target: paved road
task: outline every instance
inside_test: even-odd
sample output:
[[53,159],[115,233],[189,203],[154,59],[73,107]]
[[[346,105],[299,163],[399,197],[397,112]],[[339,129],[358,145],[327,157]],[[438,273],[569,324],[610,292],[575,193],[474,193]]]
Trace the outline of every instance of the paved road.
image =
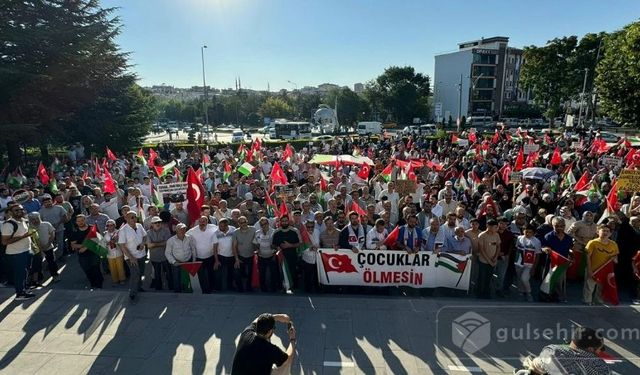
[[[622,331],[640,330],[638,307],[594,308],[571,305],[547,305],[500,301],[483,304],[472,298],[451,297],[439,292],[438,297],[342,296],[324,295],[304,296],[252,294],[197,295],[143,292],[138,303],[130,304],[125,289],[118,287],[97,291],[86,290],[75,259],[69,259],[60,284],[38,290],[37,300],[21,303],[13,301],[11,289],[0,289],[0,374],[76,374],[139,373],[170,374],[229,373],[238,335],[253,318],[263,311],[287,313],[293,318],[299,334],[299,348],[293,374],[510,374],[522,355],[538,352],[544,344],[561,341],[562,330],[574,323],[607,329],[607,350],[624,360],[611,366],[620,374],[640,373],[640,337],[623,336]],[[464,342],[458,340],[472,324],[477,328],[474,335]],[[551,329],[535,338],[534,328]],[[284,327],[278,327],[277,334],[284,335]],[[281,345],[280,338],[274,338],[272,342]]]

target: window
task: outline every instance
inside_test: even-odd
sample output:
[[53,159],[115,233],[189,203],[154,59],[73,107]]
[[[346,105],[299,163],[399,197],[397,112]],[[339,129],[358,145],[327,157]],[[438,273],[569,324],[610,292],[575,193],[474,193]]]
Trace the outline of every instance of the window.
[[473,94],[473,99],[476,100],[492,100],[493,98],[493,90],[489,89],[490,90],[475,90]]
[[484,76],[491,76],[491,77],[495,76],[495,72],[496,68],[493,66],[474,66],[473,69],[473,76],[476,77],[480,76],[481,74]]
[[473,57],[473,63],[478,64],[495,64],[496,55],[480,54],[474,54]]
[[494,81],[496,81],[492,78],[484,78],[484,77],[477,80],[476,86],[477,90],[479,87],[480,89],[485,88],[494,88]]

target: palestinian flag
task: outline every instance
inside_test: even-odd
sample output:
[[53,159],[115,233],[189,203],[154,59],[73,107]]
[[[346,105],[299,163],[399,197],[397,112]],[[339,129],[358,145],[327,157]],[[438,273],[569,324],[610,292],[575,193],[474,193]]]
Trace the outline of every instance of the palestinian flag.
[[238,172],[239,172],[245,176],[249,176],[253,171],[254,170],[254,166],[247,162],[246,162],[239,166],[238,168]]
[[273,200],[272,200],[269,192],[268,191],[265,195],[265,199],[267,216],[272,218],[277,216],[276,215],[277,207]]
[[106,246],[106,242],[104,241],[103,237],[99,232],[96,225],[92,225],[89,230],[83,242],[83,246],[97,255],[102,258],[106,257],[108,253],[108,250]]
[[391,174],[393,171],[394,164],[393,161],[381,172],[381,174],[386,183],[387,182],[388,183],[391,179]]
[[283,286],[286,291],[291,290],[292,286],[292,278],[287,261],[282,251],[277,251],[276,256],[280,266],[283,278]]
[[198,272],[203,262],[196,261],[194,262],[189,262],[179,263],[182,288],[182,290],[193,292],[197,294],[201,294],[202,292],[200,286],[198,275]]
[[162,196],[159,192],[155,186],[155,185],[152,181],[151,184],[151,197],[153,205],[159,208],[159,209],[163,209],[164,205],[164,201]]
[[176,182],[182,182],[182,175],[180,171],[177,167],[174,167],[173,172],[176,179]]
[[238,148],[237,153],[238,157],[237,160],[242,161],[246,158],[246,150],[244,144],[240,144]]
[[467,265],[467,259],[462,260],[450,254],[441,252],[437,257],[438,258],[435,264],[436,267],[441,266],[448,269],[453,272],[458,273],[464,273]]
[[49,184],[49,189],[51,193],[55,193],[54,194],[59,192],[59,190],[57,186],[57,183],[56,178],[51,178]]
[[143,165],[147,165],[147,162],[144,156],[144,153],[142,147],[137,154],[136,157],[141,164]]
[[577,182],[573,173],[572,168],[573,170],[572,165],[570,165],[562,176],[562,181],[561,186],[563,189],[567,189],[571,187],[572,186],[576,185]]
[[224,181],[225,181],[229,182],[229,179],[231,175],[231,170],[232,172],[231,166],[227,160],[224,161],[223,182]]
[[175,160],[161,167],[155,166],[154,168],[159,179],[160,178],[165,177],[168,173],[174,171],[176,164]]
[[301,244],[297,249],[298,254],[301,254],[308,249],[311,248],[312,244],[311,237],[305,225],[304,224],[300,226],[300,230]]
[[561,281],[569,265],[569,259],[552,250],[549,255],[551,262],[550,269],[547,273],[540,287],[540,291],[548,295],[550,295],[556,291],[558,285]]

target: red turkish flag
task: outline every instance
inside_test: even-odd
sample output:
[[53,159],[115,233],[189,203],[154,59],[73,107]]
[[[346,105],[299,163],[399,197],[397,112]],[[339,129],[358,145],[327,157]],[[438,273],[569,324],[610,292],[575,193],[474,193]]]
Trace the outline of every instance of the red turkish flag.
[[499,142],[500,138],[500,136],[497,129],[496,129],[493,137],[492,138],[492,142],[493,144],[497,144]]
[[612,261],[610,261],[604,265],[594,272],[594,279],[601,285],[602,289],[602,299],[611,303],[615,305],[619,305],[619,300],[616,281],[614,271],[614,266]]
[[556,147],[554,151],[550,162],[551,162],[552,165],[559,165],[562,163],[562,159],[560,149],[559,147]]
[[104,192],[107,193],[112,193],[112,194],[116,192],[116,187],[115,182],[111,175],[109,170],[105,168],[104,173]]
[[366,216],[367,214],[356,202],[352,201],[350,208],[350,211],[352,211],[356,213],[360,216]]
[[158,155],[151,147],[149,150],[149,159],[147,163],[150,167],[155,165],[155,161],[158,157]]
[[334,254],[322,252],[321,255],[325,271],[327,272],[350,273],[358,272],[357,270],[353,265],[349,256],[348,255],[335,253]]
[[272,186],[275,185],[286,185],[288,182],[287,178],[279,163],[276,161],[273,166],[270,177],[271,177],[271,182]]
[[187,175],[187,190],[186,192],[188,204],[188,211],[191,223],[197,220],[200,216],[201,211],[200,209],[204,202],[205,191],[198,177],[192,167],[189,167]]
[[388,249],[392,249],[394,248],[394,244],[398,241],[399,231],[400,226],[396,226],[388,235],[386,239],[384,240],[384,244]]
[[43,185],[48,185],[50,179],[45,167],[44,166],[42,162],[41,161],[38,167],[37,174],[40,180]]
[[366,164],[362,164],[362,165],[357,175],[364,180],[368,180],[369,178],[370,171],[370,167]]
[[117,158],[113,152],[108,148],[110,147],[106,147],[106,152],[107,158],[112,161],[118,160],[117,159]]

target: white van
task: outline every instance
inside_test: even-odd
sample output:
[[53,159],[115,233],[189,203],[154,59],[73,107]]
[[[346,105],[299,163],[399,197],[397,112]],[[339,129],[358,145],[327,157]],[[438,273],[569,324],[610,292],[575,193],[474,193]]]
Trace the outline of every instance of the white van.
[[380,134],[382,131],[382,123],[380,122],[370,121],[372,122],[359,122],[357,126],[357,134],[362,135],[376,134]]

